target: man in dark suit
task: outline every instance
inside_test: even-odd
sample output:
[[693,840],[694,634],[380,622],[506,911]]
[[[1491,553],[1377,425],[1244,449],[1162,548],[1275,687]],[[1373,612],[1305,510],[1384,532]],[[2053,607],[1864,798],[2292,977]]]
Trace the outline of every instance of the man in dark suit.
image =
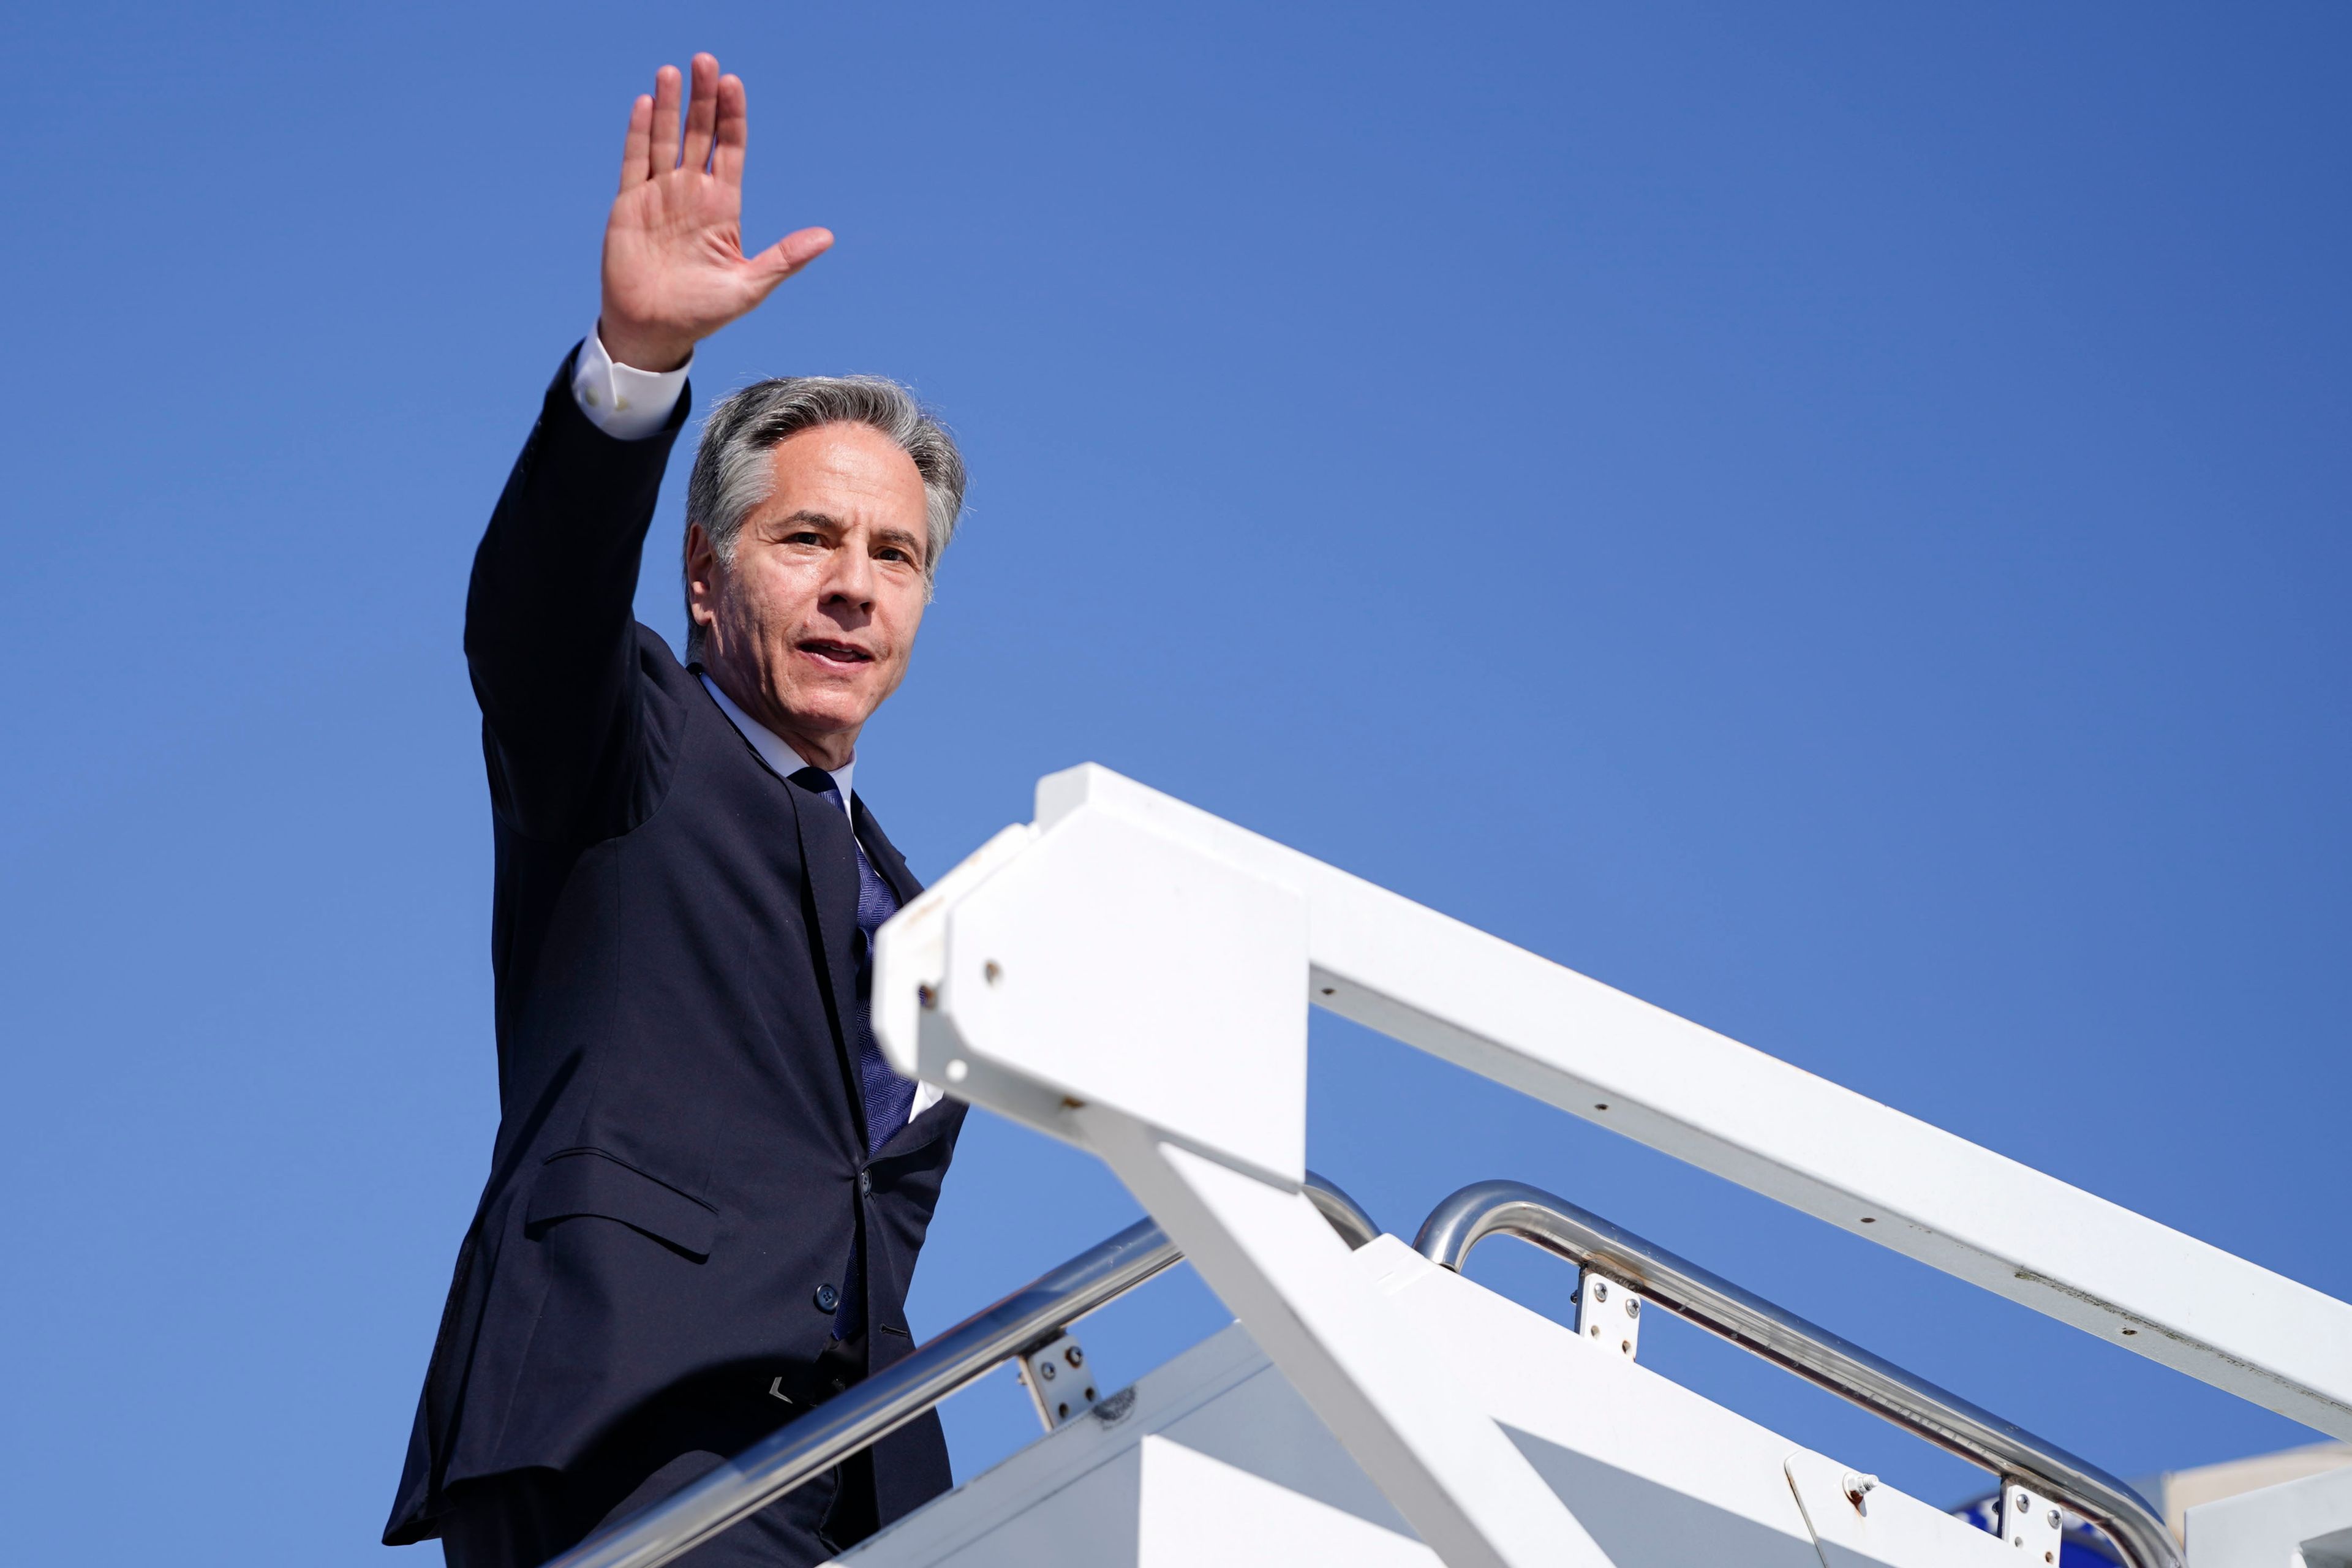
[[[689,489],[684,572],[691,631],[686,665],[631,615],[641,552],[669,448],[688,415],[684,379],[695,342],[747,311],[832,242],[814,228],[746,258],[737,227],[746,122],[743,85],[698,55],[688,83],[670,67],[632,110],[620,193],[607,226],[601,320],[557,375],[475,557],[465,642],[481,711],[497,848],[493,942],[501,1118],[486,1191],[460,1250],[385,1542],[440,1538],[455,1568],[535,1564],[691,1480],[786,1420],[912,1349],[902,1305],[964,1111],[887,1068],[866,1026],[873,930],[919,889],[851,782],[859,728],[902,679],[939,558],[960,513],[964,471],[950,439],[893,383],[811,378],[761,383],[725,400],[707,421]],[[691,1564],[816,1563],[950,1485],[941,1430],[929,1415],[689,1554]]]

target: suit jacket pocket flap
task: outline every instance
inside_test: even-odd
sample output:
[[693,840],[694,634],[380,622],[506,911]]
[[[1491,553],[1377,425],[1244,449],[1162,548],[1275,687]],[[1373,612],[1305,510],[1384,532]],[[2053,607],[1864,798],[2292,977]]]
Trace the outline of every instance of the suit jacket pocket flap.
[[621,1221],[699,1259],[708,1258],[715,1239],[717,1215],[710,1206],[594,1150],[574,1150],[550,1157],[534,1184],[525,1217],[527,1226],[573,1215],[595,1215]]

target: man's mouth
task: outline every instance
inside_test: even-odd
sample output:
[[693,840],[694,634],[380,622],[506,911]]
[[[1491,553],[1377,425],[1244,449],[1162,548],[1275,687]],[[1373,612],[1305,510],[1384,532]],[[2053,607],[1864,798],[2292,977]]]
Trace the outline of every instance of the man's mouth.
[[815,638],[803,640],[796,645],[798,649],[824,662],[844,668],[872,662],[874,656],[868,651],[850,644],[831,639]]

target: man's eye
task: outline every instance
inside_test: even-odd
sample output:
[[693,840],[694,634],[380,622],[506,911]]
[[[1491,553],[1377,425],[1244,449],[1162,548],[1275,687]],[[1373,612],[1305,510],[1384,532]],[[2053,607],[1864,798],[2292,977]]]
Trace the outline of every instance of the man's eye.
[[824,542],[823,535],[814,531],[803,530],[785,536],[784,542],[788,543],[822,545]]
[[877,552],[878,558],[888,561],[911,563],[911,557],[904,551],[896,547],[886,547]]

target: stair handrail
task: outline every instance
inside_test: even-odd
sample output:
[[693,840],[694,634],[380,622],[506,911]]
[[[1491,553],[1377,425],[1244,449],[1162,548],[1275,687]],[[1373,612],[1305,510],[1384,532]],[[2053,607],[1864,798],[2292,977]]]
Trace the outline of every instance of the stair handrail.
[[[1181,1251],[1149,1217],[1100,1242],[802,1415],[692,1483],[587,1540],[550,1563],[546,1568],[658,1568],[919,1416],[997,1366],[1031,1352],[1078,1321],[1181,1260]],[[1310,1171],[1304,1187],[1319,1212],[1353,1247],[1381,1234],[1364,1210],[1342,1191]]]
[[1555,1194],[1516,1181],[1486,1181],[1463,1187],[1433,1209],[1414,1240],[1417,1252],[1459,1274],[1475,1247],[1490,1236],[1509,1235],[1592,1270],[1671,1312],[2000,1477],[2005,1486],[2021,1481],[2098,1527],[2136,1568],[2181,1568],[2180,1553],[2164,1522],[2126,1483],[2055,1445]]

